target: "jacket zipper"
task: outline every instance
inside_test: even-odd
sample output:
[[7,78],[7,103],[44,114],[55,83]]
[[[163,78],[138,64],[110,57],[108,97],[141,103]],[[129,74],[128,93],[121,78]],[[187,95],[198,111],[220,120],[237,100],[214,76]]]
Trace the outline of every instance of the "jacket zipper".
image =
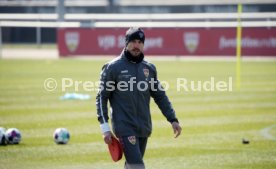
[[142,130],[141,128],[142,124],[141,126],[141,122],[139,114],[139,91],[137,87],[137,83],[140,81],[138,79],[139,77],[138,78],[139,74],[138,70],[139,68],[139,63],[136,63],[135,67],[136,65],[136,78],[137,82],[136,84],[136,88],[137,96],[136,94],[137,100],[136,110],[136,114],[138,125],[138,130],[140,135]]

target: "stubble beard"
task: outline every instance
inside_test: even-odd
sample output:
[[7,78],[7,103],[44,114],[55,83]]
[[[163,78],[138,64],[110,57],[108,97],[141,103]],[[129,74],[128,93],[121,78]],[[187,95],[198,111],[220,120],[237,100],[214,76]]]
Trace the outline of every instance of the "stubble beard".
[[136,49],[131,50],[130,53],[135,57],[136,57],[140,56],[141,52],[140,50],[136,48]]

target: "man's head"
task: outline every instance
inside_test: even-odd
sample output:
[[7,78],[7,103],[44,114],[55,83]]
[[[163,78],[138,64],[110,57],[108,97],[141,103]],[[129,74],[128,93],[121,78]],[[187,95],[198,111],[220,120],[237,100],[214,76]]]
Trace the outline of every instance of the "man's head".
[[134,27],[132,27],[127,30],[125,38],[126,50],[130,52],[134,57],[139,56],[143,52],[145,37],[145,35],[142,29],[140,28]]

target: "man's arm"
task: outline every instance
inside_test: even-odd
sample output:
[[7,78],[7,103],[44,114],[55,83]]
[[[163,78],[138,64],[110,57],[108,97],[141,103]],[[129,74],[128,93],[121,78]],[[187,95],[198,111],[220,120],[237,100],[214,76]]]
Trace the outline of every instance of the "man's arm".
[[104,65],[102,69],[100,81],[101,81],[100,88],[96,98],[96,103],[98,120],[100,123],[101,131],[103,135],[105,143],[107,143],[107,144],[111,143],[111,138],[112,134],[108,123],[109,118],[108,115],[108,109],[107,105],[109,96],[110,96],[111,91],[108,87],[107,89],[107,83],[112,82],[113,82],[112,71],[111,73],[110,69],[107,64],[105,65]]

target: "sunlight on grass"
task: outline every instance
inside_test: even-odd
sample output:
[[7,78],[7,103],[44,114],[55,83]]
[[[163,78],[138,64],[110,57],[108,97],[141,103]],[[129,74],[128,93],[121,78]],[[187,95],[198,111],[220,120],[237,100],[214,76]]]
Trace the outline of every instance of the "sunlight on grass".
[[[229,169],[233,168],[252,169],[275,168],[276,164],[275,140],[264,137],[260,131],[265,128],[275,125],[276,113],[276,62],[242,62],[241,79],[241,90],[237,91],[234,86],[233,92],[208,92],[176,91],[176,78],[187,78],[191,80],[209,80],[211,76],[222,80],[235,75],[235,62],[209,62],[169,61],[154,61],[158,70],[160,80],[168,81],[171,86],[167,93],[175,109],[183,129],[183,133],[178,139],[174,139],[171,127],[152,100],[151,109],[153,124],[153,132],[149,140],[148,147],[145,157],[146,166],[150,169],[165,169],[169,168],[178,169],[188,168],[193,169]],[[85,91],[80,85],[78,93],[90,94],[91,99],[86,101],[60,100],[59,98],[67,92],[72,92],[74,87],[62,92],[60,86],[53,92],[44,91],[43,81],[49,77],[57,79],[59,86],[63,77],[81,81],[98,81],[101,68],[105,61],[89,60],[61,59],[59,60],[0,60],[0,126],[6,128],[17,127],[22,133],[22,142],[18,145],[0,146],[0,169],[37,169],[51,168],[60,169],[90,168],[95,169],[123,168],[124,159],[117,163],[112,162],[102,138],[96,115],[95,99],[97,91]],[[64,127],[68,129],[72,137],[68,144],[61,146],[54,143],[52,136],[54,130],[59,127]],[[242,138],[250,139],[250,144],[242,145]],[[269,133],[276,138],[275,128]]]

